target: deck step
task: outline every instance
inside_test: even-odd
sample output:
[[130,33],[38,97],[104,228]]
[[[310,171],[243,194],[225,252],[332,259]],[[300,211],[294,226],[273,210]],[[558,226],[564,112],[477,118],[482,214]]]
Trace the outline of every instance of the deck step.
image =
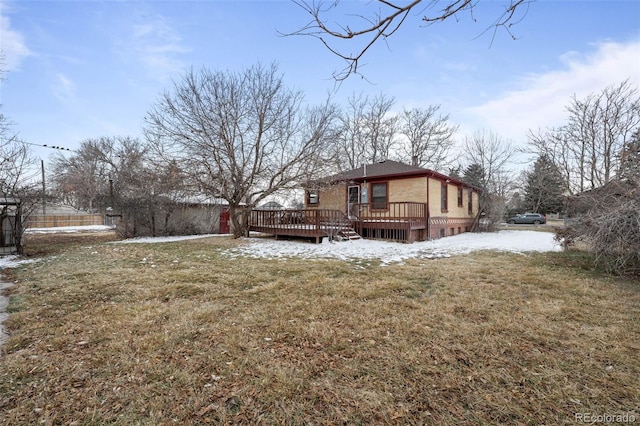
[[358,240],[363,238],[356,232],[352,229],[347,229],[349,230],[343,230],[339,232],[339,235],[349,240]]

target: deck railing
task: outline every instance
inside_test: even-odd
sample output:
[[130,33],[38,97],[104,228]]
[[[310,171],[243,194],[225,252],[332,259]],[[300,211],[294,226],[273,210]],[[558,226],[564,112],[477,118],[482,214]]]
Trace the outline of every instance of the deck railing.
[[351,222],[344,213],[338,210],[320,209],[284,209],[280,210],[266,209],[255,209],[250,212],[248,225],[250,230],[278,235],[288,235],[304,237],[313,237],[318,239],[324,236],[332,236],[341,230],[345,230],[351,227]]
[[428,218],[427,211],[427,203],[411,202],[391,202],[387,203],[367,203],[353,204],[349,212],[350,218],[361,221],[373,220],[388,221],[422,221],[426,222]]
[[249,216],[249,230],[271,234],[278,236],[293,236],[315,238],[317,242],[323,237],[327,236],[331,238],[342,231],[354,230],[361,235],[373,238],[379,238],[403,241],[412,241],[416,239],[412,232],[427,229],[428,219],[427,203],[407,202],[392,202],[381,204],[352,204],[349,210],[349,217],[339,210],[321,209],[258,209],[252,210]]

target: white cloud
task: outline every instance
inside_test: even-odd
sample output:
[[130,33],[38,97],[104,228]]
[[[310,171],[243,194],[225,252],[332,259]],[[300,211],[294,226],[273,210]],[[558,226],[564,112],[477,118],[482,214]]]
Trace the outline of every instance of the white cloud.
[[182,44],[182,38],[174,28],[161,16],[157,16],[148,20],[131,25],[128,31],[129,35],[127,39],[117,41],[117,46],[122,55],[129,61],[137,61],[142,63],[153,77],[159,80],[164,80],[173,76],[184,69],[185,64],[179,59],[179,55],[190,50]]
[[615,85],[627,79],[636,87],[640,88],[640,39],[626,43],[606,42],[598,44],[593,52],[586,54],[575,52],[568,52],[558,59],[564,64],[563,68],[545,73],[527,75],[519,84],[520,88],[506,93],[481,105],[469,108],[465,113],[476,127],[488,128],[507,138],[517,141],[524,141],[527,130],[557,126],[566,123],[566,114],[565,109],[574,94],[580,99],[591,93],[596,93],[608,86]]
[[69,101],[74,99],[76,95],[76,87],[74,83],[67,77],[63,73],[58,73],[56,76],[51,88],[54,95],[58,100],[65,103]]
[[1,65],[3,69],[10,71],[19,69],[21,63],[23,59],[33,54],[28,48],[25,43],[22,34],[12,29],[11,26],[10,20],[6,15],[4,8],[0,5],[0,48],[4,57],[5,63]]

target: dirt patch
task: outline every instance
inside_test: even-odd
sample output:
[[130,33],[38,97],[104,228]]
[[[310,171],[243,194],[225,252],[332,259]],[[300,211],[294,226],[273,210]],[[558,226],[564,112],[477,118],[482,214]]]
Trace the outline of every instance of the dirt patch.
[[67,250],[75,245],[96,244],[105,242],[121,240],[115,231],[110,230],[108,231],[63,232],[47,233],[26,233],[24,237],[24,252],[26,257],[48,255],[58,253]]

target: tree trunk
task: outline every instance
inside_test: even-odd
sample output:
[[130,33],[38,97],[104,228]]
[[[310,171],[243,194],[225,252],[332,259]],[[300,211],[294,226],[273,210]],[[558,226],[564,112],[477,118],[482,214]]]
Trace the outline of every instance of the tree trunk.
[[247,210],[243,207],[237,205],[229,204],[229,213],[233,235],[234,238],[238,238],[246,236],[248,231],[247,220]]

